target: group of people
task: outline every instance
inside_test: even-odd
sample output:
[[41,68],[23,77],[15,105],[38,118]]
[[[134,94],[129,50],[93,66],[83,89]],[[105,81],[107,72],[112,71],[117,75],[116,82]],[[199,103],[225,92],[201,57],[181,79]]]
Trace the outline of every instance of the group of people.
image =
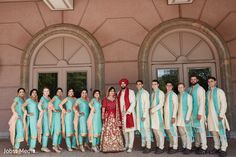
[[[142,80],[136,81],[137,93],[127,87],[129,83],[127,79],[121,79],[119,82],[121,89],[118,93],[113,86],[109,88],[105,98],[101,99],[101,94],[99,90],[94,90],[92,99],[88,99],[88,92],[85,88],[81,92],[81,98],[75,99],[73,89],[68,89],[67,97],[63,99],[63,90],[58,88],[54,97],[50,99],[50,91],[47,87],[43,89],[43,95],[38,103],[37,96],[38,92],[35,88],[30,91],[30,97],[25,100],[25,89],[21,88],[18,89],[18,96],[15,98],[11,108],[13,114],[9,122],[10,128],[10,139],[13,146],[16,151],[20,149],[20,143],[25,140],[28,143],[30,152],[35,153],[36,140],[41,144],[41,151],[46,152],[52,151],[48,147],[48,137],[52,135],[52,149],[58,153],[62,150],[61,146],[62,138],[65,138],[66,145],[68,151],[79,150],[85,153],[85,147],[89,147],[90,142],[94,152],[116,152],[123,151],[132,152],[135,136],[135,131],[139,132],[141,136],[141,147],[144,154],[152,152],[151,143],[155,137],[156,145],[155,154],[161,154],[166,150],[170,155],[182,151],[185,155],[194,151],[198,154],[205,154],[208,152],[211,154],[219,154],[220,157],[226,157],[227,141],[226,131],[229,127],[225,114],[227,107],[226,97],[224,91],[216,86],[217,81],[215,77],[209,77],[208,82],[209,90],[206,92],[198,83],[198,79],[195,75],[190,77],[191,86],[185,89],[185,83],[178,83],[178,96],[173,90],[173,83],[166,81],[166,94],[159,89],[159,84],[158,80],[152,80],[152,94],[143,88],[144,85]],[[207,152],[207,129],[213,135],[214,144],[214,148]],[[178,149],[178,136],[181,136],[182,145],[181,149]],[[164,149],[165,138],[169,141],[169,147]],[[192,147],[193,142],[196,144]]]

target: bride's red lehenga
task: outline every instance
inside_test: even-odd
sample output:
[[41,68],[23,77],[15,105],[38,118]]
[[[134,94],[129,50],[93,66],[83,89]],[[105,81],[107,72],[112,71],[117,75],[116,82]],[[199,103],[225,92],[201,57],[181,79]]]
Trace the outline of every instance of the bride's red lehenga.
[[112,101],[108,99],[105,97],[102,102],[102,106],[105,110],[104,115],[103,115],[105,119],[104,120],[101,137],[100,148],[101,151],[104,152],[115,152],[124,151],[124,147],[122,134],[122,130],[120,129],[121,123],[119,110],[118,105],[116,100]]

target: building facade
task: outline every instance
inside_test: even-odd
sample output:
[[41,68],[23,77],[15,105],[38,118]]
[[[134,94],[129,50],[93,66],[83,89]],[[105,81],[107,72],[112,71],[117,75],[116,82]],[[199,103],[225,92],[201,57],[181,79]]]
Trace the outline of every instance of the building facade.
[[91,96],[92,89],[101,89],[104,95],[106,90],[109,86],[114,86],[119,89],[118,83],[119,79],[124,77],[129,79],[131,88],[135,89],[135,80],[140,79],[144,80],[144,87],[150,91],[150,84],[152,79],[159,79],[162,87],[165,80],[170,80],[177,84],[180,80],[188,85],[189,76],[195,72],[201,77],[200,82],[207,90],[206,79],[210,74],[218,78],[218,86],[224,89],[227,95],[228,105],[227,115],[230,121],[232,130],[236,132],[236,125],[232,121],[236,116],[236,65],[236,0],[195,0],[189,4],[169,5],[166,0],[74,0],[73,10],[63,11],[52,10],[41,0],[0,0],[0,98],[1,102],[0,109],[0,117],[2,121],[0,125],[0,138],[8,137],[8,123],[11,113],[10,107],[18,87],[25,87],[28,93],[31,88],[37,88],[41,91],[44,86],[49,86],[53,94],[56,87],[61,87],[66,91],[68,87],[75,87],[77,97],[81,88],[87,88]]

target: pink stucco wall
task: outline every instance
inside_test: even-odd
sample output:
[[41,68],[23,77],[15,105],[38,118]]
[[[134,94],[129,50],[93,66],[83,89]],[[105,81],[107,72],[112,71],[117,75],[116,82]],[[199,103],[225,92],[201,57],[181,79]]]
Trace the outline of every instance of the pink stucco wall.
[[[10,107],[13,98],[16,94],[16,89],[21,86],[20,81],[21,57],[34,35],[44,28],[54,24],[67,23],[78,25],[90,32],[94,36],[101,46],[105,59],[105,86],[117,85],[118,80],[122,77],[127,77],[133,85],[138,77],[138,55],[139,49],[145,37],[151,29],[165,21],[175,18],[190,18],[207,23],[210,27],[218,32],[226,42],[230,52],[232,69],[236,67],[236,0],[209,0],[194,0],[194,4],[178,5],[174,5],[168,6],[166,0],[78,0],[74,0],[74,11],[51,11],[41,0],[30,0],[22,2],[18,1],[10,1],[0,2],[0,94],[0,119],[2,119],[0,126],[0,132],[7,132],[8,127],[7,122],[10,116]],[[232,76],[234,96],[233,111],[232,113],[236,113],[236,106],[234,105],[236,101],[236,71],[232,70]]]

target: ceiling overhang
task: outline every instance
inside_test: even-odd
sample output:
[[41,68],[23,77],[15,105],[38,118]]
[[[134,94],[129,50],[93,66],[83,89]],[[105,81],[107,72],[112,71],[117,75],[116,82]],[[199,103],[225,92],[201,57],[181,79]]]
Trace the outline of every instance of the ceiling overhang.
[[73,10],[73,0],[43,0],[48,7],[52,10]]

